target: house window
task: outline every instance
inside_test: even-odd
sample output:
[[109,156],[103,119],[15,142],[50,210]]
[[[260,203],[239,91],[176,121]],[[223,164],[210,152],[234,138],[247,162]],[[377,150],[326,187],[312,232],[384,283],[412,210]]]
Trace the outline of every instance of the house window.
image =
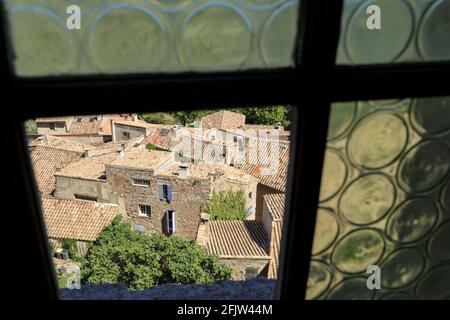
[[130,139],[131,137],[131,136],[130,132],[124,131],[122,133],[122,138],[126,139]]
[[172,186],[168,185],[161,185],[159,186],[158,187],[159,199],[162,200],[164,200],[171,201],[173,198]]
[[133,185],[137,186],[141,186],[148,187],[150,186],[150,180],[146,179],[133,179]]
[[151,209],[150,205],[143,204],[139,204],[139,216],[151,217]]
[[166,215],[165,213],[166,219],[166,233],[170,235],[176,232],[176,212],[172,210],[166,210]]
[[251,200],[252,196],[252,192],[249,192],[248,196]]
[[50,123],[49,125],[49,129],[52,131],[53,131],[57,130],[55,128],[55,124],[54,123]]
[[257,277],[258,275],[258,268],[252,267],[247,267],[249,268],[245,268],[245,280],[253,279]]

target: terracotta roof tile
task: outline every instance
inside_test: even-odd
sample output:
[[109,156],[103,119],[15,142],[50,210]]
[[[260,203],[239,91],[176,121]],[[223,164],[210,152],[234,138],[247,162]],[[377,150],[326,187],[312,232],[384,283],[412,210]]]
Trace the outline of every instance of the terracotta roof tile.
[[285,202],[285,195],[284,193],[281,193],[277,194],[265,194],[263,197],[264,201],[267,205],[273,221],[278,221],[282,220],[284,216]]
[[119,166],[137,168],[148,169],[153,170],[160,166],[160,165],[173,158],[172,152],[162,151],[149,151],[143,148],[133,148],[125,151],[123,156],[117,158],[108,165]]
[[222,258],[256,258],[268,259],[270,258],[267,253],[267,236],[261,221],[251,220],[247,220],[243,221],[211,221],[208,223],[209,233],[206,246],[208,251],[213,254],[215,254]]
[[268,278],[277,279],[278,275],[279,261],[279,256],[281,244],[282,229],[283,223],[282,221],[274,221],[272,224],[272,228],[271,239],[269,249],[269,254],[272,259],[269,264],[268,274]]
[[48,236],[50,238],[65,238],[83,241],[95,241],[101,231],[113,220],[117,213],[117,206],[99,204],[93,201],[80,200],[58,199],[43,197],[42,204],[43,214]]
[[105,155],[89,158],[85,158],[81,160],[71,164],[67,166],[63,169],[55,173],[55,175],[60,176],[79,178],[91,180],[104,180],[100,179],[105,173],[105,164],[110,163],[119,157],[117,153],[111,153]]
[[58,149],[83,153],[87,150],[92,150],[96,148],[88,144],[81,143],[71,140],[63,138],[59,136],[44,135],[32,141],[27,145],[32,146],[46,146]]
[[35,176],[37,187],[39,191],[45,194],[51,193],[55,187],[55,180],[54,173],[62,169],[69,165],[82,159],[82,154],[78,152],[70,151],[44,146],[35,146],[30,148],[30,156]]
[[232,129],[237,129],[245,124],[245,115],[238,113],[225,110],[222,110],[217,112],[207,115],[201,118],[201,126],[204,128]]

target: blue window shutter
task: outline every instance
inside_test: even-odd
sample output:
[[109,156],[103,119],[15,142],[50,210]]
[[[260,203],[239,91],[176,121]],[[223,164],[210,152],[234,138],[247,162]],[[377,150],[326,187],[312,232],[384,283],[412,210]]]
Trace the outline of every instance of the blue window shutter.
[[170,201],[173,199],[172,190],[173,189],[171,185],[168,185],[167,188],[167,200]]
[[158,191],[159,199],[162,200],[164,199],[163,192],[163,187],[162,185],[158,185]]

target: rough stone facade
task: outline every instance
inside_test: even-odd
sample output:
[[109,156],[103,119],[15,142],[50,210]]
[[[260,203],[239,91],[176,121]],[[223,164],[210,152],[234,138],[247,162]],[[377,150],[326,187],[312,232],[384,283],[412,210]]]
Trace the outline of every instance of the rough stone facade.
[[[232,258],[234,259],[226,258],[219,258],[223,263],[231,268],[233,272],[231,278],[234,280],[247,280],[254,277],[255,275],[258,277],[267,277],[267,268],[270,261],[270,257],[265,258],[261,258],[255,259],[257,258]],[[255,269],[256,273],[252,276],[248,269]]]
[[[131,220],[134,225],[144,226],[146,232],[152,232],[165,233],[165,218],[166,210],[174,210],[176,213],[176,235],[189,240],[195,240],[200,216],[201,209],[207,205],[211,196],[211,185],[209,181],[189,179],[184,180],[170,177],[166,177],[154,176],[151,171],[111,166],[107,166],[106,173],[108,182],[123,200],[123,212],[127,218]],[[173,197],[171,201],[159,199],[158,185],[172,185],[172,193]],[[151,213],[148,217],[139,214],[139,204],[150,205],[151,209]],[[133,185],[133,179],[145,179],[150,181],[150,186]],[[119,212],[122,209],[119,203]]]
[[63,134],[67,133],[68,129],[65,122],[38,122],[36,123],[37,127],[37,130],[39,135],[53,134],[54,135]]

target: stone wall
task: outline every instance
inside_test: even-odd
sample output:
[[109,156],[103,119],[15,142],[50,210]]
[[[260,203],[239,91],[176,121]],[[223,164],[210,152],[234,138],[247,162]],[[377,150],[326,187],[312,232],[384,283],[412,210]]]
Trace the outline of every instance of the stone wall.
[[220,258],[221,261],[228,266],[233,270],[232,277],[230,277],[234,280],[246,280],[246,268],[256,268],[258,277],[267,277],[267,268],[270,260],[270,256],[266,258]]
[[[135,225],[139,225],[144,227],[146,232],[152,232],[165,233],[165,214],[166,210],[174,210],[176,213],[176,235],[189,240],[195,240],[197,232],[201,209],[207,206],[211,197],[211,184],[208,180],[181,179],[169,177],[154,176],[152,172],[148,170],[130,169],[111,166],[106,166],[106,173],[108,182],[117,193],[119,197],[123,200],[125,215]],[[160,200],[158,192],[158,185],[164,184],[171,185],[173,197],[171,201],[164,200]],[[139,204],[143,204],[150,205],[152,214],[148,217],[139,215]],[[133,185],[133,178],[144,179],[150,180],[150,187]]]
[[228,280],[221,283],[208,285],[194,284],[187,285],[173,284],[168,284],[156,286],[150,289],[139,291],[129,291],[125,285],[120,283],[107,285],[82,285],[80,290],[74,289],[59,289],[59,298],[63,300],[269,300],[274,299],[276,282],[277,281],[261,278],[244,281],[232,281]]

